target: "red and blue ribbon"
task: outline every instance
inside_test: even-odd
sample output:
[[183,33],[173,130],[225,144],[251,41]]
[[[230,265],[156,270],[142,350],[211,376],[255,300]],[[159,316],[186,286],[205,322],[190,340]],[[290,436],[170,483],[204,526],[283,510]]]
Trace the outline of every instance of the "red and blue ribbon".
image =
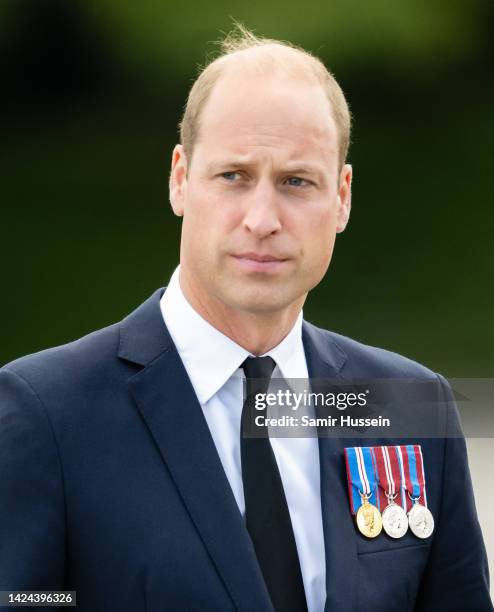
[[386,493],[394,496],[394,501],[408,512],[413,505],[412,498],[417,498],[421,504],[427,506],[427,500],[425,482],[424,463],[421,445],[403,445],[401,446],[355,447],[345,448],[345,455],[350,505],[352,514],[356,514],[362,503],[361,493],[367,495],[370,502],[377,506],[381,511],[389,502]]
[[347,447],[345,451],[346,466],[349,491],[350,505],[352,514],[356,514],[362,503],[361,493],[368,497],[368,501],[373,504],[378,505],[377,496],[377,483],[375,469],[375,463],[373,459],[373,451],[371,447]]

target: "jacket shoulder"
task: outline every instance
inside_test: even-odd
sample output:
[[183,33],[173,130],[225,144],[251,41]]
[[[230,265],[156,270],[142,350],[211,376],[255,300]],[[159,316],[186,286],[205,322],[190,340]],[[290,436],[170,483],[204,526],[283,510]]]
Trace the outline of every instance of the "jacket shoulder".
[[12,372],[32,386],[39,389],[58,382],[62,383],[75,378],[80,378],[89,371],[96,371],[104,364],[108,365],[108,359],[115,360],[119,341],[119,322],[101,329],[97,330],[71,342],[21,357],[4,365],[0,370]]
[[313,333],[318,334],[327,345],[329,350],[336,348],[343,357],[342,362],[341,375],[355,378],[364,377],[387,378],[416,378],[437,379],[437,374],[425,366],[409,358],[392,351],[362,343],[356,340],[338,333],[317,327],[307,322]]
[[159,306],[159,302],[164,289],[160,287],[144,302],[122,320],[71,342],[22,357],[5,365],[0,371],[15,373],[34,389],[60,396],[77,388],[83,392],[78,395],[84,395],[88,390],[109,389],[122,381],[122,377],[128,378],[129,373],[135,373],[136,364],[143,365],[166,348],[167,339]]

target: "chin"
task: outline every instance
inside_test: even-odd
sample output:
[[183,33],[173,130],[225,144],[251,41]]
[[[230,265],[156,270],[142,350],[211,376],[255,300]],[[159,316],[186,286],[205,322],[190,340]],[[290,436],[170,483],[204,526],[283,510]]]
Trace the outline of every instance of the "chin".
[[224,300],[228,306],[237,310],[257,314],[268,313],[282,310],[294,302],[299,296],[290,296],[274,287],[267,290],[261,290],[257,289],[253,291],[245,291],[240,290],[228,296],[228,299]]

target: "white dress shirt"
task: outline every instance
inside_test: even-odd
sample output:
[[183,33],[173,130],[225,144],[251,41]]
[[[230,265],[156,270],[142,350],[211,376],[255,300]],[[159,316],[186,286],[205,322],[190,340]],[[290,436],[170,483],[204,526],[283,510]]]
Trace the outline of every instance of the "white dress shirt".
[[[173,274],[160,303],[162,315],[187,372],[201,406],[226,475],[241,513],[245,515],[245,510],[240,453],[240,425],[243,402],[243,371],[240,366],[250,353],[211,325],[196,312],[186,299],[180,287],[178,267]],[[325,576],[326,570],[320,492],[320,477],[318,439],[314,437],[287,438],[275,437],[270,440],[281,476],[295,537],[309,612],[323,612],[326,598]],[[274,359],[277,365],[272,378],[309,378],[302,340],[302,311],[289,334],[275,347],[266,353]]]

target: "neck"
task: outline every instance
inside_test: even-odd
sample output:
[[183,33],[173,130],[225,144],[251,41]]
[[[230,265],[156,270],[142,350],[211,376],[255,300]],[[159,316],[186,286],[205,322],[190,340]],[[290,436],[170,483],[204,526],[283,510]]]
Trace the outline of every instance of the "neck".
[[219,331],[252,354],[258,356],[263,354],[275,347],[286,337],[293,327],[305,301],[306,295],[302,295],[300,299],[281,310],[256,312],[244,311],[232,308],[217,300],[205,299],[188,281],[185,275],[180,273],[179,281],[182,292],[189,303],[204,319]]

